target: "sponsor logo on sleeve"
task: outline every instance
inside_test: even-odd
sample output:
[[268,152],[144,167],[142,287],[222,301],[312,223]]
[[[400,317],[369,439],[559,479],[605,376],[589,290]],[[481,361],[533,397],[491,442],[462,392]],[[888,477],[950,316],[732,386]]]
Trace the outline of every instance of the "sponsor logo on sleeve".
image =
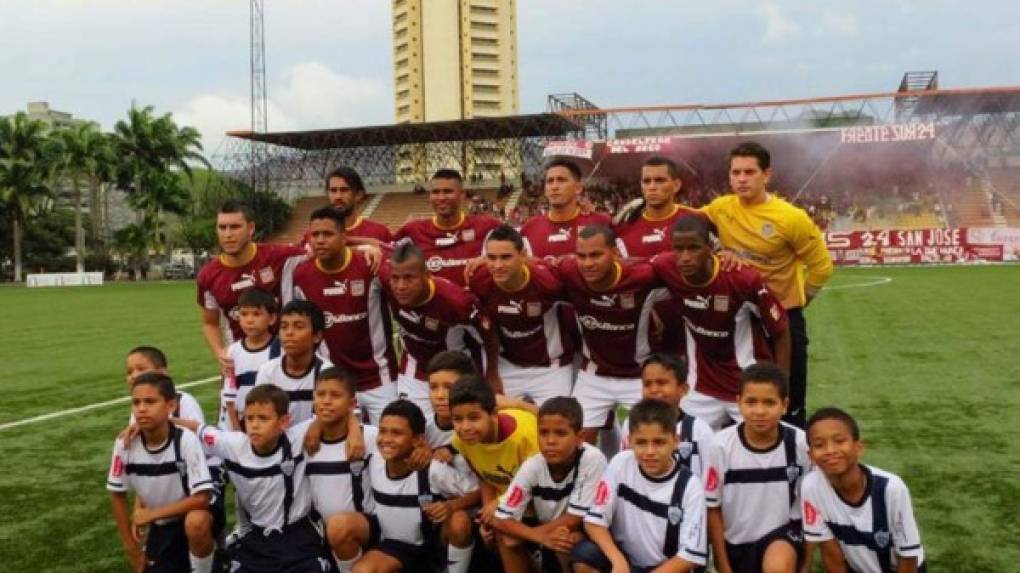
[[115,477],[121,477],[124,472],[124,464],[123,460],[120,455],[115,455],[113,460],[112,469],[112,475]]
[[809,525],[815,525],[818,519],[818,511],[812,503],[805,501],[803,506],[804,512],[804,516],[805,522]]
[[714,467],[710,467],[706,479],[706,483],[705,487],[706,491],[714,491],[718,488],[719,484],[719,479],[718,470]]
[[510,508],[518,508],[523,500],[523,491],[517,486],[513,486],[509,492],[507,498],[507,506]]
[[600,481],[597,487],[594,503],[597,505],[603,505],[607,502],[609,493],[608,485],[604,480],[600,480]]
[[210,432],[205,432],[202,437],[205,444],[210,447],[215,445],[215,435]]

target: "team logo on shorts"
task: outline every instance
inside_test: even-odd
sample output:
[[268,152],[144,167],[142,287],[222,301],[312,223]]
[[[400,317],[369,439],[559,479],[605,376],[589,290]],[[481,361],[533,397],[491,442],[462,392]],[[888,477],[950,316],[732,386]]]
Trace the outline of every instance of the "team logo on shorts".
[[874,539],[876,544],[880,549],[884,549],[889,546],[891,539],[890,532],[882,530],[874,533]]
[[290,459],[286,459],[280,463],[280,469],[284,476],[289,477],[293,475],[295,469],[295,465],[294,460]]
[[761,233],[763,237],[767,238],[771,237],[774,233],[774,226],[770,223],[764,223],[761,229]]
[[727,312],[729,307],[729,295],[715,295],[713,298],[713,307],[715,311],[722,312]]
[[621,308],[629,310],[635,308],[635,295],[632,291],[627,293],[620,293],[620,302]]
[[680,457],[686,459],[690,457],[693,451],[693,443],[685,441],[678,446],[678,450]]
[[818,518],[818,512],[816,508],[809,502],[805,502],[803,507],[804,511],[804,516],[805,522],[809,525],[814,525]]
[[274,281],[275,277],[272,267],[263,267],[259,272],[259,278],[262,283],[271,283]]
[[791,466],[787,466],[786,471],[787,480],[791,483],[796,481],[800,474],[800,467],[793,465]]
[[526,306],[527,317],[537,317],[541,316],[542,312],[542,306],[541,302],[528,302]]
[[363,296],[365,293],[365,284],[364,280],[352,280],[351,283],[351,290],[352,296]]
[[682,508],[674,506],[670,506],[667,511],[667,518],[670,524],[675,526],[679,524],[683,520],[684,512]]
[[464,229],[461,234],[463,241],[467,242],[475,240],[476,234],[474,229]]

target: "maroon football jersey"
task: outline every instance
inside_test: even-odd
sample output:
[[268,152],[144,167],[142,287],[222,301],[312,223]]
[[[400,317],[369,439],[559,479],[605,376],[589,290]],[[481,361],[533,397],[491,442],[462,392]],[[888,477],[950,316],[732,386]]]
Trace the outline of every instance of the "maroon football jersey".
[[203,308],[209,310],[218,310],[226,317],[229,328],[228,344],[244,336],[239,324],[239,314],[237,303],[241,294],[251,288],[258,288],[271,293],[279,300],[280,296],[280,281],[285,271],[291,269],[304,260],[307,254],[302,247],[270,244],[256,244],[254,257],[244,265],[233,267],[225,263],[222,255],[210,261],[202,267],[196,278],[197,288],[197,302]]
[[532,255],[537,258],[558,257],[574,253],[576,249],[577,234],[580,229],[587,225],[600,224],[611,225],[611,218],[603,213],[591,213],[587,214],[579,214],[573,218],[565,221],[553,221],[546,215],[535,215],[526,220],[519,232],[525,239]]
[[[353,225],[346,227],[345,234],[347,237],[360,238],[370,238],[375,239],[385,244],[391,243],[393,239],[392,234],[388,227],[384,225],[361,216],[359,216],[355,221]],[[306,229],[303,236],[301,246],[311,245],[311,237],[310,230]]]
[[482,255],[485,237],[494,229],[503,223],[497,219],[487,215],[464,215],[461,224],[451,229],[444,229],[435,225],[435,218],[421,219],[409,222],[396,232],[393,241],[410,240],[425,253],[427,267],[435,276],[444,278],[460,286],[465,286],[464,271],[465,267],[470,260]]
[[626,260],[620,263],[620,275],[617,283],[605,291],[593,291],[581,276],[575,257],[565,257],[557,267],[557,274],[565,286],[566,298],[574,307],[582,340],[583,368],[593,364],[597,375],[622,378],[639,378],[641,365],[650,352],[650,339],[651,308],[655,302],[668,297],[668,293],[660,284],[650,263],[637,260]]
[[426,367],[431,358],[440,352],[448,350],[460,350],[470,352],[481,370],[481,337],[477,328],[481,320],[474,295],[460,286],[440,277],[431,277],[430,282],[430,296],[426,302],[416,307],[405,307],[397,302],[389,286],[390,268],[387,263],[380,268],[379,279],[386,294],[393,318],[397,324],[404,350],[400,363],[400,373],[427,382]]
[[[676,254],[668,251],[654,258],[652,264],[661,281],[666,284],[673,297],[669,303],[677,314],[681,315],[686,330],[688,365],[688,383],[700,392],[723,400],[734,401],[742,369],[760,360],[773,360],[771,348],[766,336],[784,331],[787,327],[786,313],[781,304],[764,282],[759,272],[748,265],[739,270],[722,271],[716,259],[713,279],[705,286],[690,286],[676,267]],[[679,327],[679,325],[667,325],[667,329]]]
[[348,261],[343,269],[333,272],[324,271],[315,259],[306,261],[297,266],[291,276],[285,275],[283,284],[284,298],[287,298],[288,285],[292,285],[293,298],[310,300],[324,312],[326,323],[324,338],[330,362],[346,368],[356,375],[359,391],[367,391],[396,379],[396,356],[393,348],[391,321],[380,283],[363,257],[348,249]]
[[529,274],[528,282],[521,290],[508,292],[497,286],[487,268],[482,268],[471,277],[470,289],[478,297],[480,309],[498,333],[500,342],[500,354],[511,363],[520,367],[545,367],[569,364],[572,360],[573,351],[562,324],[559,309],[563,295],[563,286],[559,279],[545,266],[529,262],[526,267]]
[[614,228],[626,251],[624,257],[635,257],[650,258],[660,253],[671,249],[671,230],[677,219],[688,214],[692,214],[705,217],[701,212],[686,206],[678,204],[673,214],[665,218],[657,220],[648,219],[644,213],[632,222],[619,224]]

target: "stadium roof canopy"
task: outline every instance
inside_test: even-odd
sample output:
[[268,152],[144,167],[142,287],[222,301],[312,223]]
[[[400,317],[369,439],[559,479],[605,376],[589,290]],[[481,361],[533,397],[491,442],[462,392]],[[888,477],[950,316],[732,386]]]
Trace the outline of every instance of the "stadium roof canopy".
[[917,95],[917,106],[914,112],[923,114],[934,113],[949,115],[992,114],[1020,111],[1020,87],[1002,87],[1000,88],[960,89],[927,91]]
[[467,141],[537,137],[557,137],[581,131],[577,123],[558,114],[542,113],[537,114],[409,124],[398,124],[352,128],[260,133],[245,131],[228,132],[229,136],[292,148],[312,151],[317,150],[429,143],[455,141]]

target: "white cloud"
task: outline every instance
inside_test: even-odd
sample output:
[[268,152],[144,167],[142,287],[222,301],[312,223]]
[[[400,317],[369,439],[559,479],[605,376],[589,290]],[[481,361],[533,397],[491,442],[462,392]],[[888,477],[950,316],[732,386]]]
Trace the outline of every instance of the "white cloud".
[[761,11],[766,23],[766,30],[764,38],[766,42],[782,42],[796,38],[801,35],[801,28],[799,24],[784,14],[777,4],[773,2],[765,2],[761,4]]
[[824,34],[828,36],[834,36],[848,38],[860,36],[860,23],[858,17],[854,14],[850,12],[844,12],[826,11],[822,14],[821,21],[821,29]]

